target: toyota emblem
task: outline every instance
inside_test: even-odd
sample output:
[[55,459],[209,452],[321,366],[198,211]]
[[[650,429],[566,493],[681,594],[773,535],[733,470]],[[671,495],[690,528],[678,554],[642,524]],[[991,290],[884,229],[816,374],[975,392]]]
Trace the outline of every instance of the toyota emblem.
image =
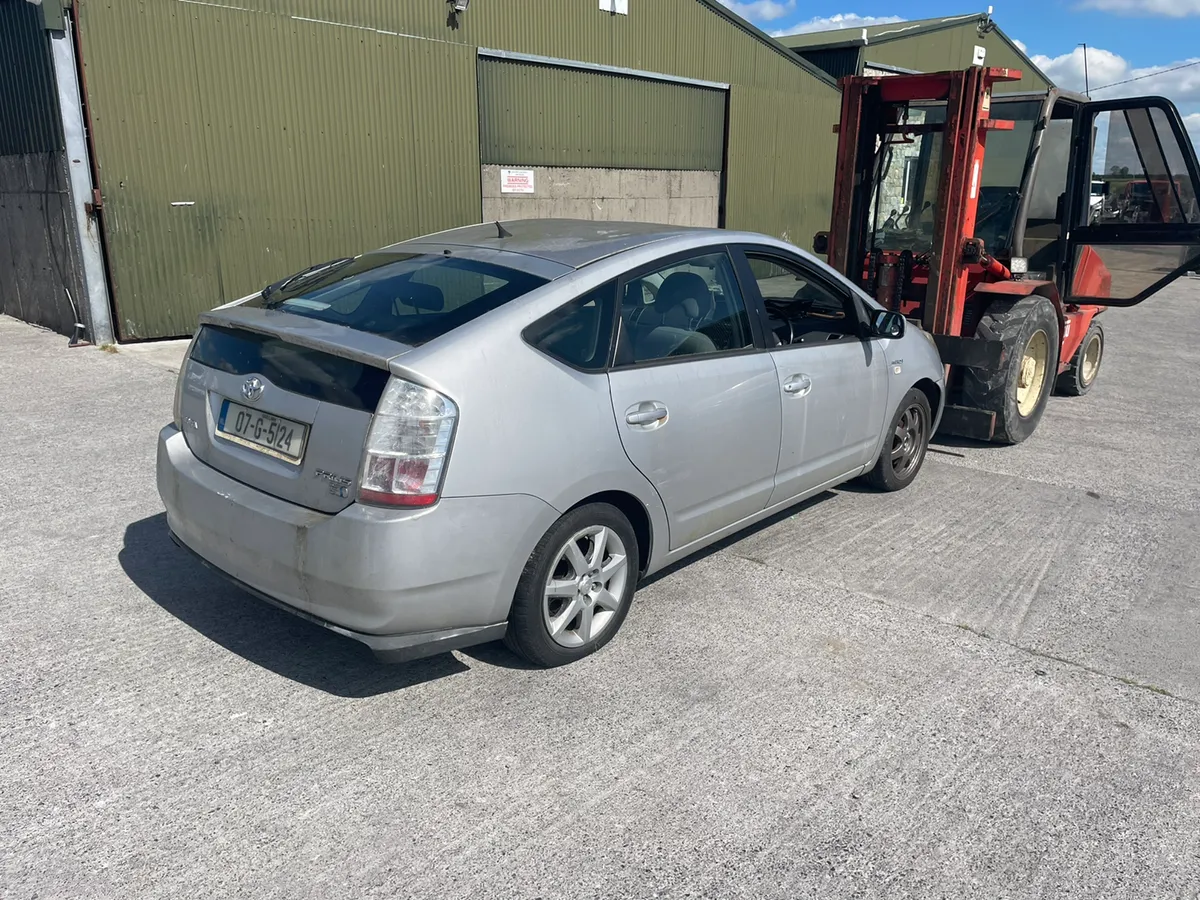
[[242,395],[247,401],[254,402],[260,399],[264,391],[264,382],[259,378],[255,376],[247,379],[243,384],[241,390]]

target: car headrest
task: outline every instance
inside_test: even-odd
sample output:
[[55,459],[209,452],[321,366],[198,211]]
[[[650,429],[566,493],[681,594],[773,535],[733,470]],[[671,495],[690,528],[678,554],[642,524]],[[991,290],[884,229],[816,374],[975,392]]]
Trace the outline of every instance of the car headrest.
[[413,308],[431,311],[442,311],[445,307],[444,295],[441,289],[435,286],[409,281],[402,284],[397,300],[402,303]]
[[370,304],[383,303],[407,306],[411,308],[432,311],[442,311],[446,307],[443,292],[436,286],[393,278],[378,282],[369,288],[362,302]]
[[674,272],[666,278],[659,289],[654,304],[655,309],[661,317],[678,308],[687,315],[693,318],[698,318],[708,313],[712,300],[708,285],[701,276],[693,272]]

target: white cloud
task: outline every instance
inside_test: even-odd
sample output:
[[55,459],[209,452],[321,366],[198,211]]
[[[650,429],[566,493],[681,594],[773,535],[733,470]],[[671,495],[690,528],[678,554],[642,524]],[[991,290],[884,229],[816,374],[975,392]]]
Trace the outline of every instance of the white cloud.
[[1023,53],[1028,53],[1028,48],[1022,41],[1014,39],[1013,42]]
[[[1087,81],[1090,85],[1093,99],[1099,100],[1148,95],[1165,97],[1177,105],[1195,145],[1200,148],[1200,57],[1152,67],[1133,67],[1123,57],[1101,48],[1089,47],[1087,51]],[[1070,53],[1055,57],[1034,54],[1031,59],[1053,82],[1063,88],[1083,92],[1085,88],[1084,52],[1082,47],[1077,47]]]
[[1185,18],[1191,16],[1200,16],[1200,0],[1083,0],[1078,7],[1082,9],[1091,9],[1131,16],[1153,16],[1173,18]]
[[857,28],[883,24],[890,24],[904,21],[900,16],[863,16],[853,13],[833,15],[826,17],[816,17],[810,20],[798,23],[786,29],[773,33],[776,37],[788,34],[796,34],[850,28]]
[[789,14],[794,10],[796,0],[751,0],[719,0],[722,4],[738,15],[755,22],[766,21],[773,21]]
[[[1180,106],[1200,104],[1200,58],[1193,58],[1158,66],[1134,68],[1121,56],[1100,48],[1088,47],[1086,58],[1086,81],[1090,85],[1094,99],[1109,99],[1128,96],[1157,95],[1165,96]],[[1082,92],[1085,87],[1084,49],[1078,46],[1071,53],[1056,57],[1035,54],[1031,59],[1054,82],[1062,87]]]
[[1194,113],[1184,116],[1184,124],[1190,134],[1192,141],[1198,152],[1200,152],[1200,113]]

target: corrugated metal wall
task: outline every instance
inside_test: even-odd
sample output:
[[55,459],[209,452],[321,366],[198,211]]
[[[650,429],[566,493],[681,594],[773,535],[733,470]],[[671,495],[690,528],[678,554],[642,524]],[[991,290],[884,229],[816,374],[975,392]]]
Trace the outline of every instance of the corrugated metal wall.
[[997,85],[996,94],[1004,93],[1047,90],[1050,84],[1036,73],[1006,41],[993,31],[980,38],[975,20],[960,25],[931,32],[869,45],[863,52],[867,61],[927,72],[965,68],[971,65],[975,45],[986,47],[986,64],[990,66],[1015,68],[1024,71],[1021,81]]
[[796,50],[799,55],[835,79],[858,74],[860,47],[851,47],[823,48],[811,50]]
[[481,206],[474,50],[458,45],[369,32],[204,5],[153,0],[142,5],[83,6],[82,28],[119,332],[124,339],[189,334],[199,313],[318,260],[374,248],[408,236],[477,220]]
[[[81,34],[105,212],[118,331],[125,338],[189,334],[199,311],[240,296],[307,263],[479,219],[481,204],[476,46],[651,71],[736,85],[731,126],[727,226],[806,236],[827,225],[834,152],[837,90],[801,67],[792,55],[763,43],[699,0],[656,0],[634,4],[629,17],[601,13],[593,0],[510,0],[474,3],[451,29],[441,0],[223,0],[221,4],[146,1],[81,4]],[[768,145],[757,128],[773,117],[786,117],[790,140]],[[776,195],[762,188],[764,168],[781,187]],[[738,96],[752,106],[739,114]]]
[[494,59],[479,60],[480,147],[483,164],[497,164],[721,171],[724,151],[725,91],[608,74]]
[[[594,0],[477,0],[459,19],[457,29],[448,26],[448,5],[442,0],[221,0],[210,5],[344,27],[423,37],[475,47],[485,47],[673,74],[679,76],[780,89],[811,86],[812,80],[785,50],[768,47],[699,0],[636,0],[627,16],[601,12]],[[98,4],[84,3],[84,20],[104,16],[109,6],[118,7],[125,3]],[[179,0],[141,0],[144,8],[176,4]]]
[[78,318],[71,301],[83,302],[80,255],[67,176],[67,164],[52,61],[50,34],[44,29],[54,10],[19,0],[0,0],[0,312],[70,335]]
[[0,0],[0,157],[61,150],[64,144],[57,108],[57,97],[49,48],[49,37],[41,8],[23,0]]
[[836,139],[830,149],[832,128],[840,116],[840,95],[832,92],[799,98],[792,92],[753,90],[735,84],[731,90],[726,210],[727,227],[754,230],[775,235],[810,250],[814,234],[829,227],[833,187],[833,157],[836,152]]

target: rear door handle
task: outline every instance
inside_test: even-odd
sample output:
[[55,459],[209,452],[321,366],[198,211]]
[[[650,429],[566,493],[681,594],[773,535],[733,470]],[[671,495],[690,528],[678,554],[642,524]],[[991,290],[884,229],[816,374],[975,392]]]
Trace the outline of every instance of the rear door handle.
[[790,377],[783,385],[783,390],[787,393],[799,396],[804,396],[810,392],[812,387],[812,382],[810,377],[804,374],[797,374]]
[[625,420],[629,425],[641,427],[653,425],[665,421],[668,415],[668,411],[664,404],[652,401],[645,401],[627,408],[625,415]]

